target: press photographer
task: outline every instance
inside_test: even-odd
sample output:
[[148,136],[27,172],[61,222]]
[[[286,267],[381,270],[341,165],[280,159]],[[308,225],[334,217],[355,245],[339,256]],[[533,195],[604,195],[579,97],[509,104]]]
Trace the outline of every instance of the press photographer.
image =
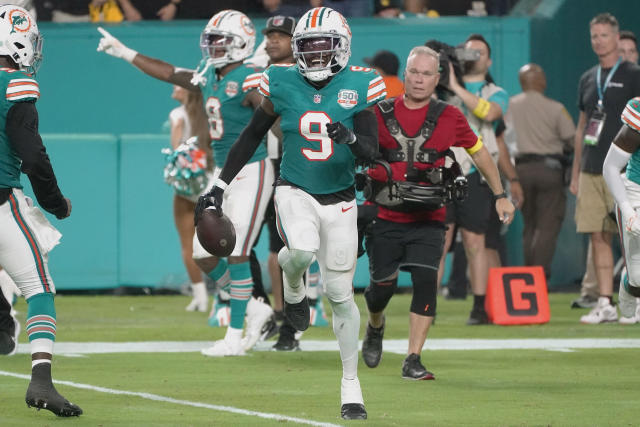
[[369,313],[369,320],[363,344],[362,352],[365,363],[372,368],[379,364],[382,352],[382,342],[385,324],[384,311],[397,286],[398,271],[402,269],[410,272],[413,286],[413,298],[411,303],[409,349],[402,367],[402,376],[411,379],[433,379],[434,375],[421,364],[420,355],[436,309],[437,271],[442,254],[444,238],[445,203],[455,196],[460,172],[444,166],[452,146],[459,147],[469,153],[479,170],[486,178],[494,194],[496,210],[505,223],[511,222],[515,209],[504,193],[496,167],[483,143],[472,130],[459,109],[432,97],[440,78],[439,53],[428,47],[420,46],[412,49],[407,60],[404,94],[394,99],[379,102],[375,109],[379,132],[379,144],[384,166],[372,167],[368,173],[373,183],[369,196],[369,201],[379,208],[366,236],[366,248],[370,264],[370,286],[364,291]]

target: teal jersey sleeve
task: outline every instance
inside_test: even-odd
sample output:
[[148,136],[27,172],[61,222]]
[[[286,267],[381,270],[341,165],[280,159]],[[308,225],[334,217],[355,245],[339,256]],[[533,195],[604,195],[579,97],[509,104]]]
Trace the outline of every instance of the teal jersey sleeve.
[[[640,97],[636,97],[628,101],[622,113],[621,118],[622,122],[636,132],[640,132]],[[640,184],[640,151],[636,150],[632,154],[627,166],[626,173],[627,178],[636,184]]]
[[328,123],[342,122],[346,127],[353,128],[353,116],[386,96],[386,90],[382,78],[373,70],[361,67],[348,67],[337,74],[327,83],[321,87],[314,86],[301,75],[296,65],[271,65],[261,77],[259,91],[273,103],[275,112],[281,117],[281,127],[283,134],[283,156],[281,166],[281,177],[312,194],[329,194],[347,189],[354,184],[355,160],[350,148],[346,145],[336,144],[328,137],[326,127]]
[[494,102],[498,104],[502,110],[503,117],[506,113],[508,108],[509,102],[509,95],[504,89],[500,88],[500,89],[490,96],[488,100],[491,102]]

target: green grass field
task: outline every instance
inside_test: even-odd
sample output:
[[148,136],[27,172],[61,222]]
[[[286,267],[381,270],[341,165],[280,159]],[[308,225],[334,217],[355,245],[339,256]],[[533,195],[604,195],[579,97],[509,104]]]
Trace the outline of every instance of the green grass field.
[[[55,425],[110,426],[268,425],[297,424],[295,420],[260,419],[254,412],[282,415],[315,422],[345,425],[359,423],[339,419],[340,360],[337,351],[283,353],[256,351],[245,357],[211,359],[194,352],[158,353],[116,353],[55,356],[54,379],[77,383],[57,386],[59,391],[83,408],[85,414],[76,419],[59,419],[49,412],[26,408],[23,397],[29,380],[1,373],[30,374],[29,355],[23,354],[0,358],[0,426],[50,426]],[[435,381],[410,382],[399,377],[403,355],[386,352],[379,367],[370,369],[360,362],[359,375],[369,416],[367,424],[378,426],[548,426],[634,426],[640,423],[637,412],[640,348],[632,348],[582,348],[558,351],[540,350],[424,350],[423,362],[437,376]],[[205,314],[184,312],[187,296],[96,297],[58,296],[58,342],[206,341],[222,338],[224,330],[207,327]],[[550,294],[552,321],[545,325],[509,327],[493,326],[468,327],[464,325],[472,301],[439,301],[437,322],[430,331],[429,339],[457,338],[462,339],[573,339],[577,338],[640,339],[640,325],[580,325],[578,318],[587,311],[568,309],[574,294]],[[386,339],[407,339],[409,295],[396,295],[388,308]],[[310,328],[302,340],[334,340],[331,328]],[[361,338],[364,331],[366,309],[362,295],[355,295],[362,314]],[[16,305],[23,323],[26,303],[22,300]],[[239,414],[223,406],[248,411]],[[98,391],[95,387],[110,388],[110,392]],[[26,334],[20,337],[26,351]],[[76,384],[94,386],[85,390]],[[168,398],[159,402],[153,395]]]

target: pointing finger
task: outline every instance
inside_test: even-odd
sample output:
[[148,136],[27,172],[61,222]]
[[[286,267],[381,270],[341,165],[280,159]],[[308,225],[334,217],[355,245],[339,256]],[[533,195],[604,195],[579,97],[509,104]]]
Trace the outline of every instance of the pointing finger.
[[108,38],[110,37],[114,37],[111,34],[101,27],[100,26],[96,28],[103,36]]

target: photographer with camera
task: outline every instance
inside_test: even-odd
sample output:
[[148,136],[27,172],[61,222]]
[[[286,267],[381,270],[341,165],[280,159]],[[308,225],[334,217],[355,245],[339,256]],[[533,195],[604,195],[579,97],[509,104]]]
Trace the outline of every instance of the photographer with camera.
[[434,375],[421,364],[420,355],[436,309],[437,275],[438,265],[442,255],[445,229],[445,204],[454,198],[461,198],[465,196],[466,183],[450,150],[452,146],[461,147],[469,154],[493,191],[496,211],[504,223],[511,223],[515,209],[504,193],[496,166],[484,145],[472,130],[459,109],[432,97],[439,82],[439,53],[428,47],[420,46],[412,49],[406,62],[404,94],[398,98],[380,101],[375,108],[379,131],[379,147],[382,155],[375,168],[370,168],[363,191],[369,201],[378,207],[377,215],[366,235],[366,248],[370,264],[371,283],[365,291],[365,295],[369,316],[362,352],[366,365],[372,368],[379,364],[382,354],[382,341],[385,325],[384,310],[396,289],[399,268],[410,272],[413,286],[413,295],[410,311],[410,326],[408,355],[403,363],[402,376],[408,379],[423,380],[434,379]]
[[[490,56],[490,47],[482,35],[472,34],[465,43],[462,52],[456,50],[454,55],[444,51],[449,58],[449,74],[447,90],[453,95],[448,100],[462,110],[469,123],[480,135],[495,164],[499,164],[502,171],[510,180],[515,203],[519,205],[523,201],[522,192],[515,171],[503,142],[496,137],[496,127],[507,108],[509,99],[506,91],[494,84],[488,72],[492,62]],[[496,251],[499,240],[499,219],[492,215],[492,194],[479,174],[472,158],[463,149],[453,148],[455,156],[468,180],[469,196],[464,202],[455,201],[448,207],[446,223],[448,227],[445,239],[445,255],[452,242],[456,224],[460,230],[469,266],[471,287],[474,297],[473,306],[467,324],[472,325],[488,324],[488,319],[484,306],[487,284],[489,265],[499,266],[499,258]],[[462,79],[453,78],[457,67],[462,70]],[[471,57],[475,60],[459,61],[463,54],[466,60]],[[486,234],[493,233],[485,240]],[[441,270],[445,263],[441,261]]]

